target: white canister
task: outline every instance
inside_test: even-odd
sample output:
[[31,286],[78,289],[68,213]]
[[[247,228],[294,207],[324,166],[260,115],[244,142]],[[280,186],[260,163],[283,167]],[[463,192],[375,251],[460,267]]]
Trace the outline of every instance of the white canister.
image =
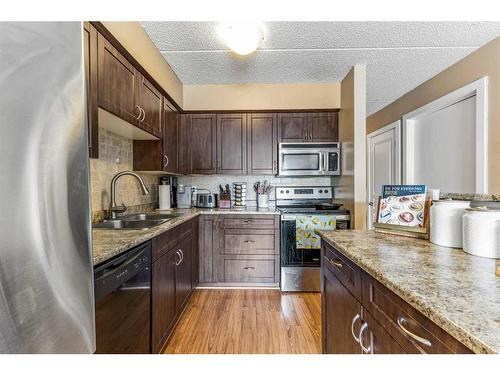
[[468,253],[473,255],[490,258],[500,258],[500,210],[492,210],[477,208],[469,208],[463,218],[463,250]]
[[269,206],[269,195],[265,194],[258,194],[257,196],[258,200],[257,203],[259,208],[268,208]]
[[470,207],[470,201],[450,200],[438,200],[433,202],[430,211],[430,242],[441,246],[458,248],[462,248],[462,216],[466,213],[466,209]]

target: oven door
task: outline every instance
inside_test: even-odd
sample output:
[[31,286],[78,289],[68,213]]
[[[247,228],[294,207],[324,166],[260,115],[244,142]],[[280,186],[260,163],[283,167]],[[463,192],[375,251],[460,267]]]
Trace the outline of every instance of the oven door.
[[281,266],[284,267],[296,266],[305,267],[320,267],[320,248],[309,249],[305,248],[297,248],[297,236],[296,238],[297,227],[296,220],[298,215],[285,214],[281,216],[281,243],[280,247],[281,259]]
[[324,163],[323,158],[323,153],[319,150],[300,148],[295,149],[293,148],[280,149],[279,158],[279,175],[286,176],[300,176],[321,175],[323,171],[323,167]]

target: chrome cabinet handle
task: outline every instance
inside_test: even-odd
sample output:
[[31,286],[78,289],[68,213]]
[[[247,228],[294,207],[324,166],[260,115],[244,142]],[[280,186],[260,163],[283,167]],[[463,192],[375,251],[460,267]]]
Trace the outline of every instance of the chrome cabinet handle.
[[247,243],[253,243],[256,241],[252,240],[245,240],[242,242]]
[[277,163],[275,159],[273,162],[273,172],[277,171],[276,170],[276,167]]
[[169,161],[168,156],[164,154],[164,158],[166,161],[165,165],[164,163],[164,167],[165,169],[168,165]]
[[364,332],[368,327],[368,323],[365,322],[361,327],[358,339],[360,341],[358,341],[364,353],[370,353],[371,351],[371,345],[367,348],[364,346],[363,341],[363,336]]
[[243,268],[246,270],[253,270],[256,268],[251,266],[247,266]]
[[180,252],[181,259],[180,261],[181,263],[184,259],[183,251],[181,249],[177,250]]
[[335,266],[339,268],[342,268],[343,266],[343,264],[341,262],[335,261],[332,259],[330,259],[330,263]]
[[405,334],[413,339],[418,342],[422,344],[430,347],[432,344],[430,340],[426,339],[415,334],[410,331],[406,328],[405,329],[404,324],[407,320],[403,317],[402,316],[398,317],[397,322],[398,325]]
[[135,104],[135,108],[139,110],[139,114],[135,117],[137,120],[141,121],[140,119],[142,115],[142,111],[140,106],[136,105]]
[[141,119],[138,121],[142,122],[144,121],[146,116],[145,111],[141,106],[140,108],[141,110],[143,115]]
[[176,266],[179,266],[182,260],[181,254],[180,254],[178,250],[176,253],[176,255],[180,256],[179,257],[179,261],[176,260],[175,263]]
[[359,333],[357,337],[354,332],[354,326],[356,322],[356,321],[360,319],[360,315],[358,314],[356,314],[353,319],[351,325],[351,332],[354,339],[357,343],[360,343],[359,338]]

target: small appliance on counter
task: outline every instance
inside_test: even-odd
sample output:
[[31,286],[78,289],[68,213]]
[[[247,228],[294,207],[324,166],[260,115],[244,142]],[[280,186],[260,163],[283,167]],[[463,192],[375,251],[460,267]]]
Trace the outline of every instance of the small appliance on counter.
[[500,202],[491,202],[471,201],[471,208],[468,208],[463,216],[463,250],[472,255],[489,258],[500,258]]
[[276,194],[276,207],[281,213],[281,242],[280,246],[281,260],[281,291],[320,291],[320,267],[321,263],[320,254],[321,238],[313,231],[317,229],[334,230],[350,228],[350,212],[340,204],[332,202],[333,195],[331,186],[311,187],[287,187],[281,186],[275,188]]
[[178,183],[176,195],[177,199],[177,208],[191,208],[192,206],[192,187],[190,186],[186,186]]
[[[196,189],[195,194],[196,192],[196,207],[199,208],[215,208],[216,206],[216,194],[212,193],[210,190],[206,189]],[[202,191],[207,191],[203,193],[199,192]]]
[[164,176],[160,178],[160,184],[158,188],[159,189],[158,193],[159,199],[159,209],[162,210],[167,210],[171,209],[171,190],[170,181],[169,177],[165,176]]
[[466,209],[470,207],[470,201],[454,200],[434,200],[430,210],[430,242],[441,246],[457,248],[462,248],[462,216],[466,213]]

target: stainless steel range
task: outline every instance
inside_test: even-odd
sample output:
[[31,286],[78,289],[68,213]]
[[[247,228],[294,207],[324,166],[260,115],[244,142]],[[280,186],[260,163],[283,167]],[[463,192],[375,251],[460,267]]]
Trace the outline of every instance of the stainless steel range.
[[276,187],[276,205],[281,213],[281,241],[280,245],[281,261],[281,291],[320,291],[320,253],[321,241],[314,231],[318,229],[333,230],[350,228],[350,215],[349,211],[332,202],[333,194],[331,186],[306,187]]

